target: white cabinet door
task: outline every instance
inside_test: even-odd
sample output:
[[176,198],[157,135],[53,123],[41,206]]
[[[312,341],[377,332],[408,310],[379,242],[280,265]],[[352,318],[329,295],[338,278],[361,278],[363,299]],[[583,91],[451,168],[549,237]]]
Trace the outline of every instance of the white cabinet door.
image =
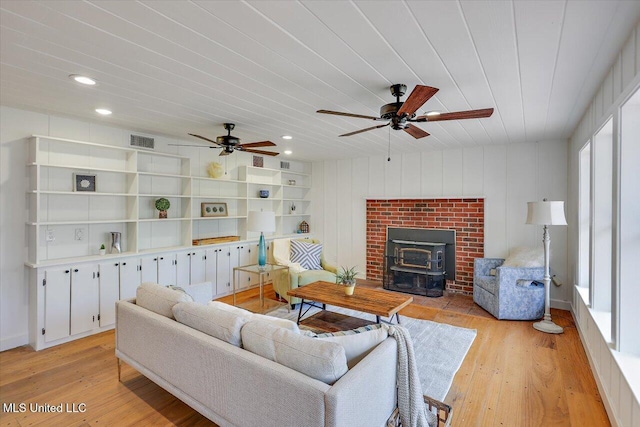
[[115,302],[119,299],[120,277],[120,270],[122,262],[107,262],[99,264],[99,323],[100,327],[115,324]]
[[216,294],[218,295],[231,293],[232,289],[231,284],[231,263],[232,255],[235,260],[235,265],[237,265],[237,251],[233,251],[231,247],[224,247],[219,249],[217,256],[216,283]]
[[136,291],[141,282],[141,270],[140,272],[141,264],[135,259],[128,259],[120,264],[120,299],[128,299],[136,297]]
[[[70,334],[70,303],[71,281],[71,270],[68,266],[64,268],[52,268],[45,271],[45,280],[44,323],[45,332],[44,339],[46,342],[68,337]],[[36,286],[40,286],[39,282]]]
[[72,267],[71,272],[71,335],[73,335],[92,330],[99,314],[99,284],[97,276],[97,265],[83,265],[79,267]]
[[177,275],[176,266],[176,255],[172,254],[168,255],[164,254],[158,256],[157,259],[158,278],[157,283],[158,283],[164,286],[176,285],[176,279]]
[[214,294],[216,294],[217,270],[217,261],[219,249],[207,249],[205,252],[206,263],[205,264],[205,280],[209,281],[213,284]]
[[[238,264],[234,266],[244,266],[251,265],[251,258],[252,248],[250,243],[236,246],[237,254],[238,254],[237,263]],[[253,285],[252,280],[256,281],[255,280],[255,275],[245,272],[238,272],[235,278],[237,281],[236,285],[238,289],[246,289]],[[233,258],[231,261],[234,262]]]
[[158,256],[147,256],[140,259],[140,263],[141,283],[149,282],[154,283],[158,283]]
[[204,282],[206,281],[206,250],[199,250],[197,251],[191,252],[190,259],[190,284],[192,285]]
[[182,287],[190,285],[190,268],[191,252],[180,252],[176,254],[175,266],[176,264],[176,285]]

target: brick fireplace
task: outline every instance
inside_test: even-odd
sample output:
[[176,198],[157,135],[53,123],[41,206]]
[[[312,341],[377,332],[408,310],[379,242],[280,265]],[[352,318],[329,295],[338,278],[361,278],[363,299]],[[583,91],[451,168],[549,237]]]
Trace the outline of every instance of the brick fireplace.
[[455,254],[456,262],[455,281],[447,280],[446,287],[448,291],[473,294],[473,259],[484,255],[484,200],[480,198],[444,198],[442,199],[368,199],[366,205],[367,279],[382,282],[384,265],[384,254],[388,227],[397,228],[418,228],[454,230],[456,234],[456,243]]

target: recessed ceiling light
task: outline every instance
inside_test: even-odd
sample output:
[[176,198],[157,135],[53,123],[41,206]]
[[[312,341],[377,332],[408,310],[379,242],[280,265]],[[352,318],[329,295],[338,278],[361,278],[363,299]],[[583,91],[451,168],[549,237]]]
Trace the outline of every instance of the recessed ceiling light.
[[75,74],[73,74],[68,77],[79,83],[86,85],[95,85],[97,81],[89,77]]
[[102,115],[110,115],[113,113],[110,110],[101,108],[99,108],[95,109],[96,112]]
[[290,135],[284,135],[280,138],[287,140],[291,140],[293,137]]
[[286,155],[291,155],[292,153],[292,151],[290,150],[285,150],[284,153]]
[[436,116],[441,114],[441,112],[436,110],[432,110],[434,111],[430,111],[426,112],[426,116]]

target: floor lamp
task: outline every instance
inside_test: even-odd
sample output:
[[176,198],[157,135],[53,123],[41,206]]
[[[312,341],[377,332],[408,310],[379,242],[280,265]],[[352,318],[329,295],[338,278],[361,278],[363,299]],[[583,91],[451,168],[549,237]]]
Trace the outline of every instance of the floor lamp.
[[545,311],[543,320],[533,324],[534,328],[542,332],[558,334],[563,333],[563,328],[557,325],[551,320],[550,309],[550,287],[551,281],[549,264],[550,256],[550,238],[548,228],[551,225],[567,225],[566,219],[564,213],[564,201],[548,201],[544,198],[542,202],[528,202],[528,211],[526,223],[528,224],[543,225],[544,265],[544,279],[543,279],[545,290]]
[[259,268],[265,268],[267,256],[266,253],[266,246],[264,236],[264,232],[276,232],[275,213],[271,211],[248,211],[247,227],[248,231],[260,232],[260,236],[258,248],[258,264]]

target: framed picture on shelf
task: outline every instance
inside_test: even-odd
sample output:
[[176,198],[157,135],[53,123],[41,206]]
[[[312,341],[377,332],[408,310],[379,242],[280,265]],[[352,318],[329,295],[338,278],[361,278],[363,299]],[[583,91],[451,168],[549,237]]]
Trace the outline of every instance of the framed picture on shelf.
[[201,205],[201,217],[224,217],[228,216],[227,204],[222,202],[214,202],[210,203],[204,202]]
[[92,174],[83,174],[73,173],[73,191],[96,192],[96,175]]
[[261,156],[259,156],[253,155],[253,166],[256,167],[263,167],[264,165],[264,158]]

